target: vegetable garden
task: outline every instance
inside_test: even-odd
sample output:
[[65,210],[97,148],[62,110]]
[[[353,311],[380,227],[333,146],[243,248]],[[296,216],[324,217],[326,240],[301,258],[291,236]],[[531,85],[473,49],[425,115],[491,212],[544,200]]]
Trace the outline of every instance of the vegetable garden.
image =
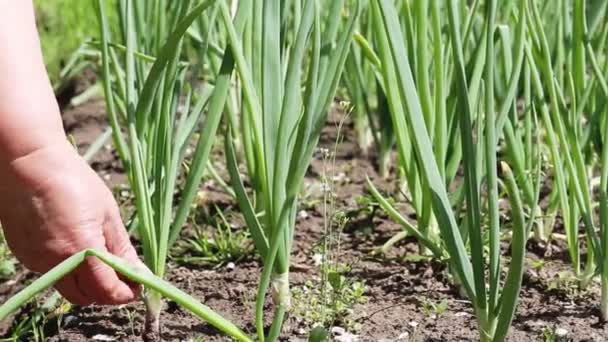
[[[89,249],[73,256],[44,275],[34,275],[18,266],[2,272],[0,330],[6,340],[284,341],[608,341],[608,117],[608,0],[469,0],[265,0],[87,0],[97,20],[97,35],[86,40],[64,64],[55,88],[58,92],[88,73],[86,86],[63,109],[64,124],[76,147],[114,190],[127,227],[147,269],[134,267],[111,255]],[[142,302],[120,307],[72,307],[54,293],[51,286],[87,258],[98,258],[124,277],[143,285]],[[10,263],[10,255],[0,248],[3,265]]]

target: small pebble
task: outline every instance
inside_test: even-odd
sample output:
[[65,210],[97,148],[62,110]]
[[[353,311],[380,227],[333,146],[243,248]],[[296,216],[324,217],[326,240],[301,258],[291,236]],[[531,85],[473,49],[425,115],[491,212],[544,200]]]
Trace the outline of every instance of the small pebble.
[[235,263],[231,262],[229,262],[226,266],[227,269],[232,271],[233,270],[234,270],[236,266]]
[[346,178],[346,174],[343,172],[341,172],[336,175],[332,177],[332,180],[336,182],[339,182],[345,179]]
[[397,339],[398,340],[404,340],[408,339],[410,334],[408,333],[410,332],[405,332],[401,334],[400,334]]
[[117,338],[113,337],[107,335],[101,334],[99,334],[92,337],[92,339],[96,341],[115,341],[116,339]]
[[533,327],[543,327],[547,325],[547,322],[541,320],[537,320],[535,321],[531,321],[526,323],[528,326]]
[[306,219],[310,216],[309,215],[305,210],[301,210],[300,212],[299,210],[298,217],[302,219]]
[[354,342],[358,341],[358,335],[355,335],[347,332],[342,335],[334,337],[334,341],[339,342]]
[[568,331],[566,329],[562,328],[557,328],[555,331],[555,335],[558,337],[564,337],[568,335]]
[[342,335],[346,332],[344,328],[340,327],[332,327],[331,330],[332,335]]
[[348,332],[343,328],[341,327],[332,327],[331,329],[331,333],[333,337],[333,341],[340,342],[353,342],[358,341],[358,335],[355,335]]
[[77,317],[73,315],[68,315],[63,318],[63,326],[66,327],[77,321]]

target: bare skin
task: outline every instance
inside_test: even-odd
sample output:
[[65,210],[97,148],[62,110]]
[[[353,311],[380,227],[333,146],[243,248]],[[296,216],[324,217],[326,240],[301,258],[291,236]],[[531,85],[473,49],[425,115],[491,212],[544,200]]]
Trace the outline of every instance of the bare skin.
[[[0,0],[0,187],[0,221],[10,248],[22,264],[35,272],[45,272],[76,252],[91,248],[110,252],[132,263],[141,263],[128,237],[112,194],[102,181],[66,140],[57,104],[43,62],[36,30],[32,0]],[[122,280],[112,269],[94,259],[88,259],[85,263],[55,286],[61,294],[72,303],[83,305],[93,304],[121,304],[137,299],[140,290],[138,286]]]

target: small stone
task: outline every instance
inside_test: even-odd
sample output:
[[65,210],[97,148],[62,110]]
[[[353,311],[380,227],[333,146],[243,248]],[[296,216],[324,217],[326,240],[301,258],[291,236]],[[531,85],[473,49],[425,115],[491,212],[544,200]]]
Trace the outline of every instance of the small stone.
[[527,325],[530,327],[545,327],[547,324],[547,322],[540,320],[537,320],[533,321],[527,322]]
[[334,337],[334,341],[339,342],[354,342],[358,341],[358,335],[351,334],[351,333],[346,332],[342,335],[341,335]]
[[68,315],[63,318],[63,325],[66,327],[77,321],[77,317],[73,315]]
[[470,316],[469,313],[465,312],[458,312],[453,316],[460,317],[466,317]]
[[300,212],[299,210],[298,217],[301,219],[306,219],[310,216],[309,215],[305,210],[301,210]]
[[558,337],[564,337],[568,335],[568,330],[567,330],[563,328],[557,328],[555,331],[555,335]]
[[346,177],[346,174],[343,172],[341,172],[331,178],[335,182],[339,182],[343,181]]
[[414,329],[418,327],[419,323],[414,321],[411,321],[407,324],[411,327],[414,328]]
[[346,330],[344,328],[335,326],[337,327],[332,327],[331,330],[332,335],[342,335],[346,333]]
[[340,342],[353,342],[358,341],[358,335],[355,335],[348,332],[343,328],[341,327],[332,327],[331,329],[331,333],[334,338],[333,341]]
[[235,263],[231,262],[229,262],[226,266],[227,269],[232,271],[232,269],[233,271],[236,267]]
[[96,341],[115,341],[116,339],[117,338],[113,337],[107,335],[101,334],[99,334],[92,337],[92,339]]
[[398,340],[404,340],[408,339],[410,335],[409,332],[405,332],[401,334],[400,334],[397,339]]

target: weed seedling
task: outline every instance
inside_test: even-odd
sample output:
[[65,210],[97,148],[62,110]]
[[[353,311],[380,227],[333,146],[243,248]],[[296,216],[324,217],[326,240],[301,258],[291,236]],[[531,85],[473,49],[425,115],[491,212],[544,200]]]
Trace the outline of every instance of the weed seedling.
[[445,298],[440,301],[436,302],[428,298],[424,298],[422,301],[422,310],[425,315],[433,319],[438,318],[446,312],[448,308],[448,302]]
[[16,261],[13,257],[8,248],[8,246],[5,241],[1,229],[0,230],[0,279],[7,279],[14,275],[16,271]]
[[220,267],[230,262],[238,262],[248,255],[252,254],[253,250],[250,237],[247,230],[233,230],[230,224],[222,213],[220,209],[216,207],[216,211],[218,220],[214,224],[215,228],[211,232],[207,229],[197,226],[194,236],[188,239],[185,254],[177,258],[178,261],[185,263],[210,264],[216,267]]
[[322,170],[320,175],[323,192],[323,199],[322,210],[324,221],[324,236],[315,252],[315,256],[319,256],[319,277],[313,281],[308,281],[302,286],[296,287],[293,291],[294,314],[308,326],[317,326],[311,333],[310,340],[313,341],[313,337],[324,328],[329,328],[337,324],[348,330],[357,330],[358,326],[352,318],[352,310],[355,305],[366,301],[365,294],[366,288],[364,283],[349,276],[351,268],[339,261],[341,249],[341,235],[348,222],[348,215],[343,211],[337,210],[335,184],[337,177],[335,177],[336,164],[335,159],[337,148],[341,140],[341,130],[344,123],[344,118],[337,126],[337,137],[333,151],[323,148],[318,151],[323,163]]

